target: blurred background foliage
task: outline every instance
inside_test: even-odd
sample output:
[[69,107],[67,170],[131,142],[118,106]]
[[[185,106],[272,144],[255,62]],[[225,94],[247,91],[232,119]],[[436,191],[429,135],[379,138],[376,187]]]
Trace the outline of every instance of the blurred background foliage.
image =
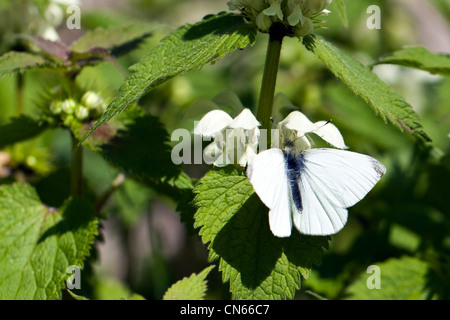
[[[389,259],[411,256],[427,262],[426,280],[422,289],[429,297],[450,299],[450,213],[448,203],[450,188],[450,79],[403,67],[384,65],[374,66],[373,71],[408,101],[419,115],[425,130],[433,140],[433,144],[426,145],[386,124],[300,44],[297,38],[284,40],[277,89],[312,121],[331,119],[341,131],[352,151],[368,154],[380,160],[387,168],[387,174],[366,198],[350,210],[348,225],[334,236],[320,266],[314,267],[311,277],[304,284],[297,298],[310,299],[304,290],[310,290],[328,299],[365,298],[353,284],[367,277],[366,270],[369,265],[385,263]],[[198,237],[180,221],[175,202],[146,184],[127,179],[116,191],[105,209],[106,219],[102,221],[101,236],[83,276],[82,295],[95,299],[114,299],[138,293],[149,299],[160,299],[170,285],[183,277],[202,270],[207,264],[207,252]],[[99,27],[117,26],[136,21],[159,23],[161,27],[135,50],[117,60],[127,76],[129,67],[138,61],[167,34],[183,24],[199,21],[204,15],[227,10],[226,0],[185,0],[80,0],[82,30],[68,30],[62,20],[55,19],[46,10],[49,1],[14,1],[0,0],[0,53],[21,49],[22,43],[13,37],[12,33],[41,34],[52,26],[64,43],[69,44],[87,31]],[[450,2],[446,0],[381,0],[371,1],[347,0],[348,27],[343,25],[335,7],[331,6],[327,27],[316,31],[366,65],[406,45],[423,45],[433,52],[450,53]],[[169,133],[178,128],[193,129],[190,106],[200,99],[211,99],[225,91],[233,91],[245,106],[255,111],[264,64],[267,36],[259,34],[255,46],[234,53],[216,63],[175,78],[158,87],[139,102],[147,112],[160,118]],[[34,139],[0,150],[0,182],[7,183],[14,181],[27,181],[36,187],[44,202],[52,206],[58,206],[69,194],[70,137],[68,132],[55,128]],[[39,116],[46,91],[60,81],[57,75],[41,70],[18,75],[6,76],[0,79],[0,125],[8,123],[10,117],[25,114]],[[113,98],[124,78],[120,71],[111,63],[84,68],[77,80],[79,86],[100,92],[108,100]],[[89,192],[97,196],[106,192],[119,173],[96,153],[85,150],[84,174]],[[227,285],[223,286],[216,268],[209,277],[208,298],[229,298]],[[381,30],[370,30],[366,27],[367,7],[372,4],[380,5],[382,16]],[[199,178],[211,167],[205,166],[186,166],[185,170],[192,177]],[[275,111],[275,122],[287,114],[289,105],[280,98]],[[33,2],[36,9],[25,9]]]

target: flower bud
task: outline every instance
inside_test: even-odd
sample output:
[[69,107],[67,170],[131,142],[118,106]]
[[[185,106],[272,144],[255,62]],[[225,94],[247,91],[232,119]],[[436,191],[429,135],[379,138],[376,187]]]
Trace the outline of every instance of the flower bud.
[[77,105],[77,103],[72,99],[70,98],[63,101],[61,107],[62,107],[62,111],[66,113],[67,114],[71,114],[74,112]]
[[51,113],[56,115],[61,113],[62,111],[62,101],[53,101],[50,106],[49,108]]
[[76,118],[82,121],[83,120],[87,119],[89,116],[89,110],[84,106],[80,104],[78,104],[76,108],[74,113]]
[[83,96],[81,99],[81,103],[90,111],[93,116],[97,116],[103,113],[106,109],[106,104],[103,98],[96,93],[92,91],[87,91]]

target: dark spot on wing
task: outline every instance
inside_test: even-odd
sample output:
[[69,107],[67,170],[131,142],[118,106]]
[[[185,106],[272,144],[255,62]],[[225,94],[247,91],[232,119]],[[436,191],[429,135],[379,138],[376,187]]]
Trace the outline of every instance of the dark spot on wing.
[[386,170],[377,160],[373,159],[372,162],[373,169],[375,170],[378,177],[378,179],[382,179],[381,178],[385,173]]

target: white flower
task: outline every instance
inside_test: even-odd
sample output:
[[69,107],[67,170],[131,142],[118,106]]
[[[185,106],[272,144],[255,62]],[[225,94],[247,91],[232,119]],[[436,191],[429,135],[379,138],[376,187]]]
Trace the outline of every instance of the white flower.
[[309,120],[304,114],[299,111],[293,111],[283,120],[277,125],[283,137],[284,142],[294,142],[299,149],[310,149],[312,146],[311,141],[308,139],[307,134],[313,133],[315,134],[333,146],[340,149],[345,149],[349,148],[345,144],[344,140],[340,132],[335,125],[327,121],[319,121],[314,123]]
[[207,113],[197,124],[194,129],[194,134],[199,135],[206,137],[214,137],[230,124],[233,120],[231,116],[230,116],[225,112],[221,110],[214,110]]
[[57,31],[57,27],[61,25],[64,19],[65,11],[65,7],[72,5],[80,5],[80,0],[51,0],[44,12],[44,18],[41,22],[41,36],[45,39],[52,41],[61,41],[60,37]]
[[281,1],[283,0],[268,0],[270,7],[264,10],[263,13],[267,15],[268,16],[276,16],[279,18],[277,19],[283,20],[284,15],[283,14],[281,7]]
[[204,149],[204,154],[212,160],[207,163],[220,167],[230,164],[237,163],[244,168],[250,162],[257,153],[258,141],[260,133],[258,127],[260,124],[249,109],[244,109],[237,117],[233,119],[225,112],[221,110],[214,110],[207,113],[197,124],[194,129],[194,134],[206,137],[213,137],[214,141]]
[[77,119],[82,120],[84,120],[88,118],[89,116],[89,109],[84,106],[80,104],[79,103],[75,109],[74,113]]
[[71,98],[64,100],[61,107],[63,112],[64,112],[67,114],[72,114],[75,110],[76,106],[77,108],[77,103]]
[[105,112],[107,106],[103,98],[96,93],[92,91],[88,91],[82,96],[81,101],[81,103],[90,111],[91,111],[94,116],[96,116],[100,115]]
[[51,112],[52,113],[56,115],[56,114],[60,114],[62,111],[62,101],[53,101],[50,106],[49,108]]

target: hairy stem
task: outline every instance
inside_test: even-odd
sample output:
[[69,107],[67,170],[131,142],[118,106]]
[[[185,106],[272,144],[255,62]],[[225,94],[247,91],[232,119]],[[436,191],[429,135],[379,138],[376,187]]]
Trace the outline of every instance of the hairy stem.
[[[271,130],[271,121],[275,91],[277,76],[279,65],[282,43],[285,32],[284,26],[278,24],[274,24],[269,33],[269,39],[265,64],[261,87],[257,113],[257,119],[260,121],[262,129]],[[268,139],[270,139],[270,135],[268,133]],[[270,146],[270,141],[268,141],[268,146]]]

